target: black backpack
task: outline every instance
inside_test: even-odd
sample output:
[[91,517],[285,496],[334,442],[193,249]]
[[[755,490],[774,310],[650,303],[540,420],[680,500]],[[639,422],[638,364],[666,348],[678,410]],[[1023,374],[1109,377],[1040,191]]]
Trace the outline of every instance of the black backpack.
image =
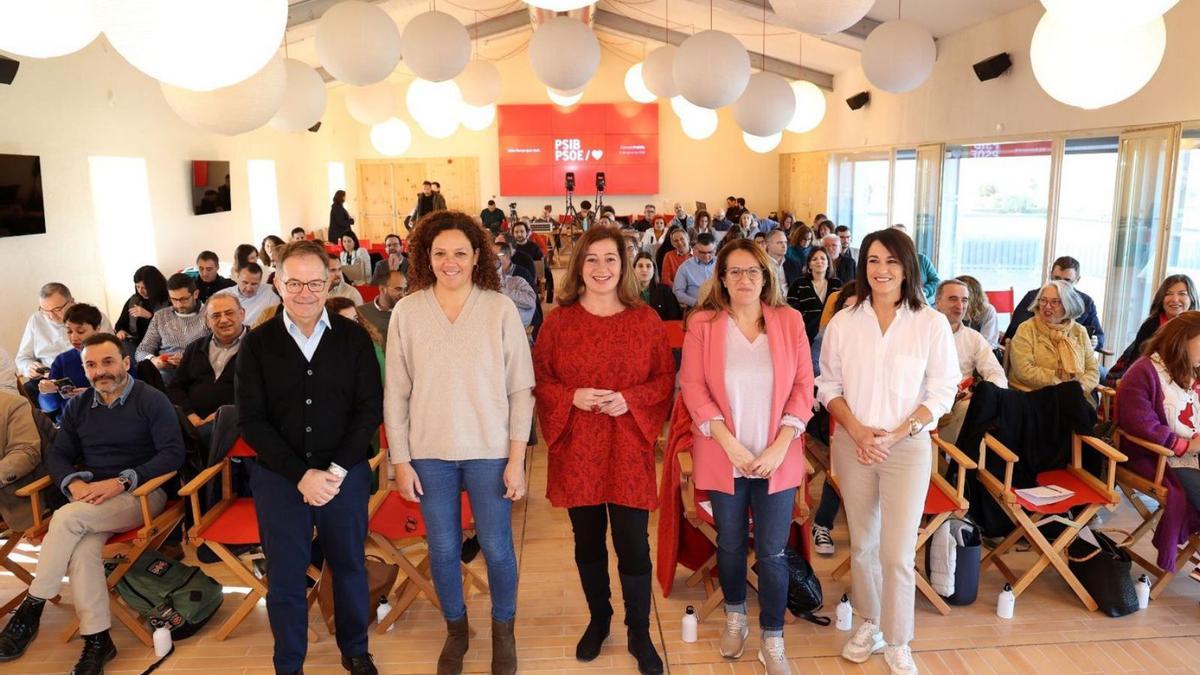
[[787,606],[793,615],[818,625],[828,626],[832,620],[826,616],[817,616],[813,613],[823,607],[823,594],[821,585],[811,566],[803,556],[791,548],[786,548],[785,552],[789,578]]

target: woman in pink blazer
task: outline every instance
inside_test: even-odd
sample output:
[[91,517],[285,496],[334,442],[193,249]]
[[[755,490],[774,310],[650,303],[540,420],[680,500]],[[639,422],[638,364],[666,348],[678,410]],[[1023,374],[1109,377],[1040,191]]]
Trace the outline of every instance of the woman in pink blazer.
[[718,534],[717,557],[720,580],[725,599],[726,627],[719,644],[722,656],[733,659],[741,657],[748,633],[746,606],[746,561],[749,532],[747,510],[753,515],[759,585],[761,641],[758,656],[769,675],[790,674],[782,636],[788,585],[785,551],[796,491],[804,479],[804,451],[801,435],[812,413],[814,375],[802,315],[786,305],[772,262],[752,240],[737,240],[721,249],[711,284],[687,323],[680,377],[682,395],[693,422],[695,479],[697,487],[708,491]]

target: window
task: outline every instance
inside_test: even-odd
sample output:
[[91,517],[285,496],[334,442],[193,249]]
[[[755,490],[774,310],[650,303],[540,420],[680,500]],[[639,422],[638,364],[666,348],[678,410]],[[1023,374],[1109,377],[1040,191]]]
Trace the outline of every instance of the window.
[[249,186],[251,224],[255,237],[255,242],[260,241],[268,235],[279,235],[281,230],[280,216],[275,164],[274,160],[248,160],[247,171]]
[[97,258],[101,262],[108,298],[125,298],[129,292],[129,281],[139,266],[156,263],[155,231],[153,226],[146,160],[142,158],[93,156],[88,159],[93,208],[100,250]]
[[915,230],[915,210],[917,167],[917,151],[913,149],[896,149],[895,154],[893,177],[893,188],[891,218],[887,225],[898,224],[905,224],[911,235]]
[[1081,262],[1081,279],[1076,288],[1092,297],[1096,304],[1098,315],[1103,318],[1107,275],[1109,268],[1109,255],[1113,231],[1113,208],[1118,162],[1118,137],[1102,138],[1070,139],[1066,141],[1061,171],[1056,229],[1052,260],[1061,256],[1072,256]]
[[1200,128],[1183,129],[1178,159],[1174,197],[1174,208],[1167,249],[1166,274],[1187,274],[1195,281],[1200,281]]
[[836,161],[836,191],[833,196],[834,200],[829,216],[836,224],[851,226],[854,246],[859,246],[863,238],[868,233],[888,226],[888,199],[890,155],[887,151],[837,156]]
[[1052,146],[1051,141],[1026,141],[1008,143],[946,146],[942,177],[943,183],[938,262],[943,278],[967,274],[977,277],[986,290],[1015,288],[1018,296],[1039,282],[1043,275]]

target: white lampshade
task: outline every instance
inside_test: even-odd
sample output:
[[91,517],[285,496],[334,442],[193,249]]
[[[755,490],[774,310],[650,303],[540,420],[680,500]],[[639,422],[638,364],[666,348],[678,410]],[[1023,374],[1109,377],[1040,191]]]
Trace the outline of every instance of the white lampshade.
[[594,3],[597,0],[526,0],[527,4],[537,8],[558,12],[565,12],[586,7]]
[[805,80],[791,82],[792,88],[796,103],[795,111],[791,120],[786,127],[786,130],[795,133],[804,133],[810,131],[820,124],[826,114],[826,102],[824,94],[815,84]]
[[875,0],[787,0],[771,4],[775,11],[783,20],[786,25],[807,33],[822,35],[841,32],[863,19],[875,3]]
[[535,31],[529,45],[529,53],[532,67],[536,76],[544,85],[560,91],[572,90],[586,85],[596,73],[600,60],[600,48],[596,36],[588,26],[578,20],[565,16],[558,16],[545,23]]
[[405,99],[409,113],[422,129],[429,135],[435,138],[447,138],[458,128],[461,115],[462,97],[457,85],[453,80],[434,83],[425,80],[416,79],[409,85]]
[[1166,31],[1164,19],[1160,17],[1144,24],[1112,28],[1102,31],[1083,24],[1063,22],[1050,12],[1042,17],[1034,31],[1030,51],[1030,57],[1034,75],[1042,89],[1053,98],[1063,103],[1085,109],[1094,109],[1111,105],[1132,96],[1148,83],[1158,69],[1165,51]]
[[892,93],[904,93],[915,89],[927,80],[932,72],[936,58],[936,46],[930,32],[919,24],[905,20],[885,22],[873,30],[866,39],[861,56],[862,68],[869,81],[879,88]]
[[566,108],[573,106],[581,100],[583,95],[583,87],[568,91],[561,91],[547,87],[547,95],[555,105]]
[[681,94],[693,104],[710,109],[716,109],[732,103],[742,94],[750,78],[750,60],[746,48],[734,37],[721,31],[707,30],[695,34],[685,40],[678,48],[673,69],[674,80]]
[[782,76],[769,72],[759,72],[752,76],[744,92],[732,106],[735,120],[744,131],[756,136],[768,136],[782,131],[791,120],[795,111],[796,101],[790,85]]
[[387,80],[363,87],[355,87],[351,86],[345,88],[345,102],[348,113],[356,121],[367,126],[371,126],[381,123],[394,116],[398,101],[395,87]]
[[204,0],[108,0],[97,4],[101,13],[101,25],[109,42],[131,65],[162,83],[196,91],[209,91],[242,82],[261,70],[280,48],[287,22],[288,0]]
[[657,97],[645,86],[643,75],[643,63],[640,62],[630,67],[627,71],[624,78],[624,84],[627,95],[636,102],[641,103],[649,103],[655,101]]
[[642,71],[642,78],[647,89],[658,97],[671,98],[679,93],[678,88],[674,81],[673,68],[678,48],[674,45],[667,44],[649,53],[645,59]]
[[232,136],[254,130],[268,123],[281,108],[287,86],[287,69],[281,56],[270,60],[263,68],[248,79],[234,85],[210,91],[199,92],[161,83],[161,89],[168,105],[183,119],[189,123],[216,133]]
[[340,82],[363,87],[383,80],[396,68],[401,56],[400,34],[392,18],[379,6],[359,0],[346,0],[333,5],[322,15],[317,24],[315,38],[316,53],[321,65]]
[[286,77],[286,88],[281,106],[269,123],[271,127],[284,132],[300,132],[308,129],[320,121],[325,109],[327,97],[325,85],[321,77],[311,66],[294,59],[285,59]]
[[460,109],[460,119],[462,126],[474,131],[481,131],[491,126],[496,116],[496,104],[490,104],[483,106],[473,106],[464,103]]
[[776,149],[779,145],[782,139],[782,131],[769,136],[759,136],[753,135],[747,132],[743,132],[743,136],[744,142],[749,149],[757,153],[763,154],[768,153]]
[[373,146],[380,153],[387,156],[395,156],[402,155],[410,148],[412,141],[412,133],[406,122],[394,117],[373,126],[370,131],[370,139]]
[[1047,11],[1063,21],[1110,28],[1125,27],[1147,23],[1161,16],[1178,4],[1179,0],[1040,0]]
[[688,101],[682,95],[678,95],[670,99],[671,106],[673,111],[680,120],[684,120],[691,117],[704,116],[703,114],[709,112],[716,112],[709,109],[700,107]]
[[712,136],[718,128],[718,115],[716,111],[697,107],[695,113],[680,117],[681,129],[686,136],[694,140],[703,140]]
[[96,2],[92,0],[27,0],[0,2],[0,50],[19,56],[35,58],[49,58],[70,54],[90,44],[99,34],[101,25]]
[[452,79],[460,74],[471,59],[471,41],[466,29],[458,19],[444,12],[429,11],[417,15],[407,23],[401,36],[401,52],[404,64],[420,78],[436,82]]
[[475,60],[469,63],[462,73],[455,78],[462,94],[463,102],[469,105],[481,107],[498,102],[502,92],[502,79],[498,69],[494,64],[488,61]]

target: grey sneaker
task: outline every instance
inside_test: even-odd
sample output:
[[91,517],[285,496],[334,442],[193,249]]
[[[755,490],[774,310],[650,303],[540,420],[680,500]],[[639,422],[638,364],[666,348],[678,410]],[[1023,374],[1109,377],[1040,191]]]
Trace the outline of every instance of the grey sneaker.
[[734,612],[726,612],[725,628],[720,641],[720,652],[723,657],[736,660],[742,656],[749,631],[745,614]]
[[831,556],[835,554],[836,550],[829,528],[814,524],[812,528],[811,534],[814,546],[814,551],[818,554],[824,556]]
[[758,659],[765,667],[766,675],[791,675],[791,669],[785,653],[784,641],[782,637],[771,637],[762,639],[758,653]]
[[865,663],[871,655],[880,651],[886,647],[882,632],[874,623],[867,621],[862,623],[856,632],[844,646],[842,652],[842,657],[856,663]]
[[887,646],[884,651],[885,660],[890,670],[891,675],[918,675],[918,670],[912,657],[911,651],[908,645],[900,646]]

